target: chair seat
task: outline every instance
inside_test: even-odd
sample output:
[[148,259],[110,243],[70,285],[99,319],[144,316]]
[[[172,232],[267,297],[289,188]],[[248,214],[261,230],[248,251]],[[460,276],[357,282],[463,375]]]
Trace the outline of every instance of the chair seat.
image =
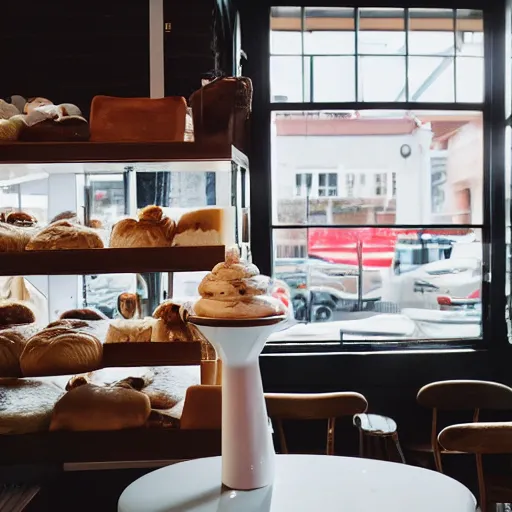
[[[405,442],[404,445],[404,450],[407,451],[425,453],[433,453],[432,447],[430,443],[409,443]],[[440,452],[443,454],[454,454],[452,455],[460,454],[464,454],[464,452],[454,451],[450,451],[442,449]]]

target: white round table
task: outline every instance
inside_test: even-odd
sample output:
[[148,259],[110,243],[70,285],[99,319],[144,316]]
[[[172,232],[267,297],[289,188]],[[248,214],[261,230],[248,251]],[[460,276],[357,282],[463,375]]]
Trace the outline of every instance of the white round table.
[[331,511],[354,512],[475,512],[476,502],[470,491],[460,483],[442,474],[406,465],[365,459],[330,456],[296,455],[281,455],[276,457],[276,473],[273,485],[252,491],[234,491],[221,486],[221,457],[193,460],[169,466],[145,475],[126,488],[118,501],[118,512],[302,512]]

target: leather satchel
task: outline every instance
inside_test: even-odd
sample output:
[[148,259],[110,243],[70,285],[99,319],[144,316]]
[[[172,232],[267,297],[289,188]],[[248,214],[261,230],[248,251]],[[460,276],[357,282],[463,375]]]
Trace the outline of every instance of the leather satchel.
[[184,97],[168,97],[159,99],[147,98],[127,98],[104,96],[97,96],[93,98],[91,107],[90,124],[91,141],[102,142],[165,142],[184,141],[187,105]]

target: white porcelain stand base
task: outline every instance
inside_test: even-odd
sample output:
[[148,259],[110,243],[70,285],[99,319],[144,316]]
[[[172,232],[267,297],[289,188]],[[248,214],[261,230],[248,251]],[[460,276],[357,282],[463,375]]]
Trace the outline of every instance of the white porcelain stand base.
[[246,490],[261,488],[270,485],[274,478],[275,453],[267,416],[259,365],[259,357],[268,337],[284,319],[283,317],[253,320],[216,320],[192,317],[188,320],[195,324],[215,348],[222,364],[222,483],[231,489]]

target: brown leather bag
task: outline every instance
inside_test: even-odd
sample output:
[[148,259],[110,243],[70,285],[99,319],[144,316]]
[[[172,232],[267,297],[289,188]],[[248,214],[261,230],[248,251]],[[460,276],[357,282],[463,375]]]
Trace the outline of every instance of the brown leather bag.
[[194,132],[195,141],[207,145],[216,145],[223,146],[231,144],[241,150],[246,150],[248,145],[249,127],[249,119],[252,106],[252,83],[249,78],[241,77],[227,77],[214,80],[193,93],[189,99],[193,114]]
[[159,99],[147,98],[125,98],[105,96],[97,96],[92,99],[90,122],[91,141],[114,142],[171,142],[184,140],[187,104],[183,97],[168,97]]

